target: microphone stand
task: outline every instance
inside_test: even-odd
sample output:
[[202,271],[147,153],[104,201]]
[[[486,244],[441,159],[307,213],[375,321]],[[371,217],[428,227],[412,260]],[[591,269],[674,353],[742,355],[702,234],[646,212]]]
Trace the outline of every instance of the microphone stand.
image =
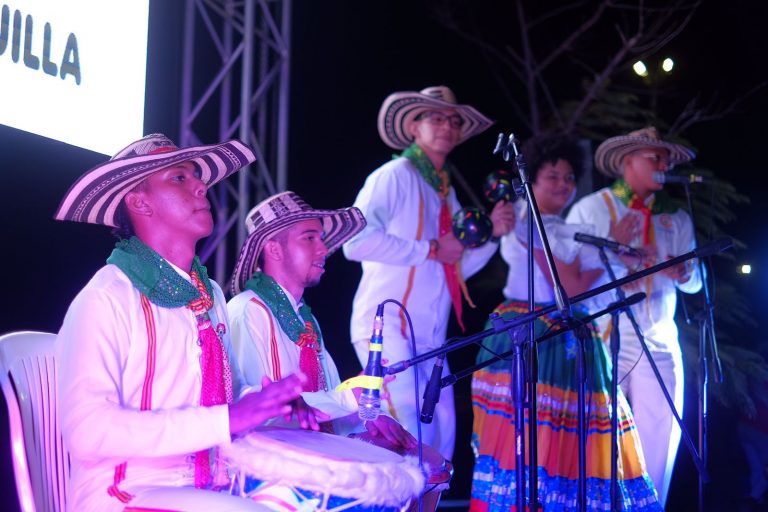
[[[529,222],[529,310],[533,308],[532,278],[533,274],[533,227],[530,220],[535,222],[539,233],[549,272],[552,278],[554,295],[558,311],[563,319],[575,332],[578,344],[577,356],[578,374],[578,414],[577,427],[579,443],[578,460],[578,483],[577,502],[579,512],[586,512],[586,457],[587,435],[585,409],[586,386],[585,363],[585,342],[589,332],[582,328],[582,324],[574,322],[569,299],[562,286],[548,241],[539,209],[535,199],[523,156],[518,150],[514,135],[510,134],[505,142],[503,133],[498,136],[494,154],[501,152],[503,159],[508,162],[513,154],[528,204]],[[522,391],[525,386],[524,379],[517,374],[523,369],[522,351],[517,351],[512,363],[513,400],[515,409],[516,485],[516,502],[517,510],[524,510],[524,474],[525,468],[524,445],[524,413],[522,399]],[[529,435],[536,436],[538,421],[536,412],[534,391],[531,395],[531,413],[529,417]],[[530,463],[530,474],[538,472],[538,465],[533,452],[529,455]],[[537,485],[535,477],[531,483],[531,491],[537,500],[537,494],[533,490]],[[529,333],[533,342],[534,326],[531,322]],[[536,378],[532,378],[533,382],[530,388],[535,389]],[[531,498],[531,507],[539,507]],[[520,342],[511,337],[513,345]]]
[[[493,327],[456,341],[450,344],[424,353],[407,360],[403,360],[383,368],[384,374],[391,375],[404,371],[414,365],[471,344],[491,335],[514,329],[556,310],[556,305],[550,305],[539,310],[507,320],[501,317],[492,319]],[[573,302],[579,302],[618,288],[621,286],[696,257],[701,258],[728,249],[732,244],[732,239],[724,237],[691,251],[583,293],[572,297]],[[682,428],[682,421],[673,406],[672,411],[681,427],[684,440],[703,479],[708,482],[708,474],[686,430]],[[659,382],[663,382],[653,361],[646,345],[641,343]],[[496,357],[471,368],[464,376],[501,359]],[[452,374],[441,379],[440,388],[456,383],[456,379]],[[543,337],[539,341],[572,329],[573,325]],[[666,389],[663,385],[662,390],[669,403],[674,405]],[[644,294],[635,294],[626,301],[642,299]],[[587,316],[583,321],[587,322],[606,312],[601,312],[597,315]],[[519,355],[519,345],[514,345],[511,355]],[[619,307],[625,307],[625,304],[619,303]]]
[[[528,360],[529,366],[528,393],[529,425],[531,425],[531,421],[538,418],[537,408],[538,361],[535,340],[535,326],[533,322],[528,323]],[[529,427],[529,509],[538,511],[538,424],[536,420],[534,428]],[[534,241],[533,216],[533,209],[530,202],[527,202],[528,217],[527,222],[527,251],[528,309],[529,313],[535,311],[535,300],[534,277],[535,262],[533,245]]]
[[[524,357],[521,345],[525,342],[521,331],[511,329],[507,331],[512,347],[511,376],[510,380],[512,401],[515,409],[514,419],[515,431],[514,441],[515,451],[515,496],[516,510],[525,511],[525,470],[526,466],[525,455],[525,405],[524,394],[527,388],[530,393],[530,387],[526,381]],[[533,277],[532,259],[533,251],[530,244],[533,240],[533,226],[532,222],[533,208],[530,199],[528,203],[528,235],[529,249],[528,271],[529,313],[533,310],[531,306],[533,299],[532,289]],[[518,163],[516,158],[516,162],[521,178],[521,185],[527,198],[533,198],[526,186],[527,176],[524,162]],[[508,148],[502,148],[504,135],[500,133],[493,154],[501,152],[505,161],[509,161],[510,157]],[[531,428],[529,432],[529,438],[533,439],[536,435],[535,429]],[[533,341],[533,321],[530,325],[530,340]],[[532,412],[529,416],[529,425],[534,417]],[[531,463],[533,453],[529,453],[529,459]],[[494,327],[498,326],[495,319]],[[533,405],[533,399],[528,403]],[[535,471],[531,469],[529,475]],[[518,153],[515,147],[516,157]]]
[[[441,379],[441,387],[452,385],[460,379],[472,374],[476,371],[499,361],[506,360],[513,355],[513,349],[512,350],[499,354],[481,363],[478,363],[468,368],[446,376]],[[646,297],[645,293],[640,292],[630,296],[623,300],[611,303],[604,309],[581,319],[583,322],[588,323],[608,313],[618,313],[641,301]],[[535,340],[536,345],[537,344],[571,330],[571,327],[564,328],[551,331]],[[499,317],[495,315],[492,321]],[[450,350],[454,350],[453,346]]]
[[[699,361],[698,390],[698,441],[699,453],[706,467],[708,456],[708,448],[707,444],[708,434],[708,376],[709,368],[707,356],[707,347],[711,351],[715,372],[715,380],[718,384],[723,382],[723,372],[717,346],[713,311],[714,307],[710,294],[704,258],[698,258],[698,265],[699,274],[702,281],[703,301],[703,310],[696,316],[699,324]],[[689,182],[683,182],[688,209],[693,227],[694,244],[698,248],[698,243],[693,206]],[[699,472],[698,487],[698,510],[701,512],[705,511],[704,502],[704,488],[706,481]]]
[[[610,453],[611,461],[610,484],[610,510],[613,512],[619,511],[618,504],[618,391],[618,356],[620,349],[619,316],[619,312],[615,311],[611,313],[611,325],[610,346],[612,366],[611,375],[612,378],[610,400],[611,398],[611,449]],[[620,300],[624,300],[624,294],[619,295]],[[624,310],[631,314],[631,310],[628,307]]]
[[[702,422],[700,416],[699,429],[699,444],[697,452],[689,433],[682,421],[655,362],[648,348],[643,334],[631,309],[627,307],[626,312],[635,333],[668,405],[681,431],[681,435],[690,452],[698,471],[699,479],[699,505],[703,507],[703,486],[709,479],[706,469],[706,442],[702,443]],[[618,510],[616,502],[618,487],[614,480],[617,476],[617,448],[617,434],[618,422],[617,409],[618,387],[618,357],[620,346],[619,326],[617,312],[612,319],[612,328],[610,342],[613,381],[611,389],[612,411],[612,419],[611,424],[612,432],[611,441],[612,445],[611,458],[611,510]],[[603,247],[598,247],[601,260],[611,280],[616,282],[616,277]],[[622,301],[625,296],[624,291],[618,286],[615,290],[618,298]],[[700,376],[699,382],[706,386],[706,375]],[[699,256],[700,263],[704,256]],[[706,356],[704,356],[704,364],[706,364]],[[642,272],[631,274],[635,276]]]
[[[528,338],[522,337],[520,343],[524,343],[527,350],[526,354],[522,356],[523,360],[527,360],[527,367],[521,368],[513,368],[513,376],[522,377],[515,380],[511,379],[513,401],[516,409],[523,410],[528,409],[529,426],[532,418],[537,418],[537,399],[538,365],[535,337],[535,324],[531,321],[528,325]],[[529,506],[530,510],[538,510],[539,506],[538,497],[538,465],[537,428],[529,428],[528,443],[528,476]],[[535,301],[534,278],[535,260],[533,247],[534,239],[533,209],[531,203],[526,200],[527,216],[526,244],[527,248],[527,275],[528,313],[535,311]],[[513,186],[516,197],[526,199],[526,190],[521,183]],[[525,163],[520,155],[520,161],[516,161],[517,168],[525,172]],[[525,430],[516,424],[516,430],[520,429],[521,433],[520,442],[522,447]],[[494,154],[501,150],[500,144],[503,140],[503,135],[498,141]],[[523,485],[516,481],[516,489],[524,489]],[[521,397],[514,394],[514,390],[520,390]],[[518,336],[522,336],[522,332],[518,332]],[[514,347],[517,340],[513,340]],[[519,361],[516,357],[512,361]],[[524,465],[523,471],[518,473],[524,474]]]
[[[612,367],[611,400],[611,480],[610,484],[611,510],[618,511],[618,387],[618,357],[620,352],[619,311],[614,311],[612,315],[611,324],[610,347]],[[665,396],[683,432],[684,428],[678,417],[674,405],[664,385],[656,366],[649,353],[641,330],[631,309],[626,307],[625,311],[642,346]],[[598,248],[600,258],[611,281],[615,281],[616,277],[603,246]],[[626,300],[625,292],[618,286],[615,290],[618,301]]]
[[[392,375],[402,372],[416,364],[463,347],[485,337],[517,327],[556,310],[556,305],[549,305],[534,312],[519,316],[509,320],[502,319],[503,325],[500,331],[494,327],[482,331],[478,334],[459,339],[449,345],[428,351],[407,360],[403,360],[386,367],[382,366],[385,375]],[[700,258],[726,250],[732,246],[732,239],[728,237],[722,237],[701,247],[616,280],[605,284],[571,298],[574,303],[583,301],[670,267],[693,258]],[[592,316],[586,318],[591,320]]]

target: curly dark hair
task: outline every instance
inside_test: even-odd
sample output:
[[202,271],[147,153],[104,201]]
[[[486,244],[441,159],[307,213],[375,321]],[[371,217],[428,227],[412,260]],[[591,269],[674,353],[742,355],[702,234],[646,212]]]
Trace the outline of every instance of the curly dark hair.
[[574,175],[577,181],[584,171],[584,154],[575,137],[559,133],[550,133],[532,137],[523,144],[521,150],[527,165],[530,181],[535,183],[539,170],[547,163],[555,164],[560,159],[568,162],[573,169]]

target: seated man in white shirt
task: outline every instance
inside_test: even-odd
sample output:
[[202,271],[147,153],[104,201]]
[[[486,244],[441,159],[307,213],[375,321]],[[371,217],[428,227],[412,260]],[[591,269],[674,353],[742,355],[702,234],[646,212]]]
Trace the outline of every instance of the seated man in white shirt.
[[[307,376],[300,402],[298,420],[301,427],[344,434],[360,426],[356,396],[352,390],[334,391],[340,381],[338,372],[330,355],[325,349],[320,328],[310,309],[302,300],[304,290],[320,282],[327,256],[365,226],[365,219],[357,208],[334,210],[314,210],[295,193],[287,191],[268,198],[252,209],[247,216],[246,223],[248,234],[235,269],[231,285],[235,296],[228,304],[235,353],[246,383],[257,387],[265,376],[275,381],[288,373],[300,371]],[[407,449],[415,446],[416,440],[392,418],[383,415],[364,424],[370,435],[383,437],[390,445]]]
[[220,144],[179,149],[163,135],[153,134],[129,145],[110,160],[88,171],[72,186],[59,207],[55,219],[113,226],[119,241],[108,260],[71,303],[56,341],[60,421],[64,442],[70,454],[71,472],[67,492],[67,510],[90,511],[182,510],[194,512],[263,510],[262,506],[217,490],[229,488],[229,474],[217,446],[230,444],[232,436],[248,431],[275,416],[289,415],[305,378],[294,374],[279,382],[265,382],[261,389],[238,398],[239,372],[231,354],[224,295],[195,255],[195,244],[213,231],[213,220],[206,194],[209,187],[256,159],[250,148],[236,140]]

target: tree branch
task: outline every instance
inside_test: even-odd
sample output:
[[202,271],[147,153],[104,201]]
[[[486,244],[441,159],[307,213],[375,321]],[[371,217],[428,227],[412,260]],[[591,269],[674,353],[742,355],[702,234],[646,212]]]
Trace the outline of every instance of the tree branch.
[[623,60],[629,51],[636,43],[638,37],[634,36],[626,41],[626,43],[615,53],[613,57],[604,68],[602,72],[597,76],[576,108],[570,118],[567,125],[566,131],[572,131],[579,119],[590,103],[592,103],[596,97],[598,92],[608,80],[611,75]]
[[761,90],[768,87],[768,79],[756,85],[743,94],[735,98],[725,106],[721,107],[715,107],[716,99],[715,95],[705,107],[698,107],[699,102],[698,97],[689,101],[673,123],[669,131],[670,135],[675,135],[686,130],[695,124],[705,122],[721,119],[728,115],[734,113],[741,104]]
[[518,22],[520,29],[520,34],[523,50],[523,59],[526,72],[525,85],[529,99],[529,108],[531,124],[534,133],[540,132],[540,119],[536,87],[536,78],[534,57],[531,49],[529,31],[526,22],[525,14],[523,10],[522,2],[517,2],[516,7],[518,18]]
[[542,60],[534,72],[540,73],[552,63],[557,58],[571,48],[577,39],[585,33],[598,22],[606,8],[610,0],[604,0],[589,19],[572,32],[567,38],[562,41],[560,45]]

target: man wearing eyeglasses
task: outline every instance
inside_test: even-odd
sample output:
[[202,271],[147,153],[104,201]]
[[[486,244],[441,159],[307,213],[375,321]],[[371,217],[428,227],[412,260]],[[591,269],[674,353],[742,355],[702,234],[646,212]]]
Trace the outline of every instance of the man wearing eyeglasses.
[[[391,148],[402,150],[401,155],[375,170],[367,179],[355,202],[367,219],[367,227],[343,246],[347,259],[361,262],[363,274],[354,300],[351,324],[351,338],[362,365],[367,359],[371,328],[378,304],[387,299],[395,299],[406,307],[413,325],[418,354],[440,347],[445,341],[448,321],[452,304],[461,328],[463,300],[469,301],[464,280],[482,268],[498,248],[495,241],[473,249],[465,249],[452,233],[451,218],[461,207],[451,184],[452,166],[446,159],[455,146],[487,129],[493,123],[471,106],[458,104],[452,91],[443,85],[419,91],[397,92],[386,98],[379,112],[378,129],[382,140]],[[397,379],[387,385],[390,413],[415,436],[419,419],[416,413],[414,372],[418,371],[420,388],[418,394],[420,400],[433,364],[428,361],[397,375]],[[437,405],[432,423],[422,425],[424,442],[434,447],[446,458],[452,458],[455,439],[455,415],[452,389],[445,388]],[[411,338],[405,315],[395,304],[387,304],[384,312],[383,357],[392,363],[412,358]],[[498,203],[490,215],[495,238],[505,234],[514,226],[514,214],[511,204]],[[442,374],[450,373],[446,362]]]
[[[567,217],[567,223],[595,224],[595,235],[639,248],[644,256],[642,260],[610,255],[618,278],[690,251],[694,248],[694,227],[688,214],[677,207],[665,193],[658,177],[669,171],[673,165],[691,161],[696,155],[686,147],[660,139],[655,128],[650,127],[604,141],[595,152],[595,165],[600,172],[617,180],[612,185],[583,198],[573,206]],[[623,318],[620,323],[619,379],[625,393],[631,403],[649,474],[659,494],[660,504],[665,504],[680,435],[680,431],[629,319]],[[627,285],[646,294],[646,300],[631,308],[654,360],[679,414],[683,412],[683,368],[677,328],[674,319],[678,289],[686,293],[695,293],[700,289],[702,280],[689,260]],[[610,317],[603,317],[601,327],[606,341],[609,335]]]

